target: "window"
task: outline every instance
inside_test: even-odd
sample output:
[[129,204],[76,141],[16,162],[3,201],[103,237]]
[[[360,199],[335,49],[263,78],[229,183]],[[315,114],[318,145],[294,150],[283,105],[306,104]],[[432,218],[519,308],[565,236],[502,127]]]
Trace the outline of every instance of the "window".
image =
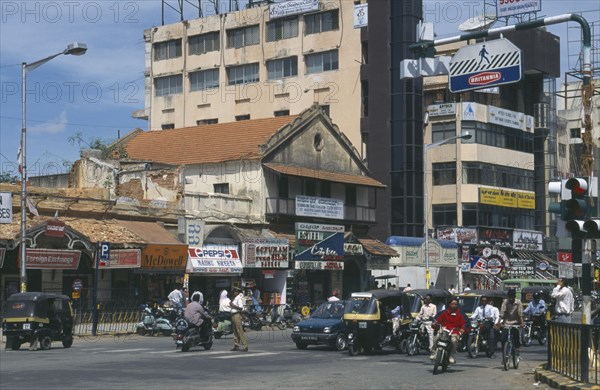
[[432,164],[433,185],[452,185],[456,184],[456,163],[452,162],[447,163],[436,163]]
[[290,57],[281,59],[267,61],[267,72],[269,80],[276,79],[287,77],[297,76],[298,72],[297,57]]
[[292,38],[298,36],[298,17],[293,17],[295,18],[277,20],[267,23],[267,41],[269,42]]
[[[456,136],[456,123],[436,123],[432,125],[432,142],[442,141],[442,140],[450,138]],[[450,141],[446,144],[451,144],[455,143],[455,139],[454,141]]]
[[328,198],[332,197],[331,196],[331,182],[325,181],[321,181],[320,183],[321,197]]
[[346,185],[345,188],[345,205],[348,206],[356,206],[357,202],[357,193],[356,186],[352,185]]
[[174,58],[181,57],[182,53],[181,48],[181,39],[172,40],[163,42],[154,43],[154,60],[157,61]]
[[162,124],[161,127],[162,130],[173,129],[175,128],[174,123],[169,123],[167,124]]
[[569,132],[570,132],[570,138],[581,138],[581,128],[571,128]]
[[288,199],[289,197],[288,181],[288,177],[286,176],[281,176],[279,177],[278,186],[278,197],[281,199]]
[[288,110],[277,110],[279,111],[275,111],[274,114],[275,117],[288,116],[290,115],[290,111]]
[[196,121],[197,125],[202,125],[217,124],[218,122],[218,118],[212,118],[210,119],[206,119],[198,120]]
[[259,43],[259,25],[245,27],[241,28],[233,29],[227,31],[227,48],[238,48]]
[[312,54],[306,55],[306,65],[308,74],[318,73],[326,71],[336,70],[339,66],[338,59],[338,50],[334,50],[330,51]]
[[259,67],[258,63],[252,63],[254,64],[249,64],[237,66],[234,66],[227,68],[228,84],[231,85],[243,84],[257,82],[259,81]]
[[534,171],[514,167],[491,164],[487,163],[473,162],[463,162],[462,167],[462,183],[467,184],[480,184],[499,187],[503,187],[530,191],[534,191]]
[[219,87],[219,69],[208,69],[210,70],[191,72],[189,76],[190,80],[190,91],[196,91],[217,88]]
[[314,14],[304,16],[305,26],[305,35],[314,34],[328,31],[337,30],[339,29],[339,10],[335,10]]
[[182,93],[182,75],[175,75],[171,76],[159,77],[155,79],[155,94],[157,97],[178,94]]
[[229,194],[229,183],[215,183],[217,184],[213,184],[214,193]]
[[246,114],[242,115],[239,115],[235,116],[236,121],[238,121],[249,120],[250,118],[250,114]]
[[189,37],[189,55],[197,55],[202,54],[213,51],[218,51],[220,48],[220,34],[218,31],[205,34],[193,36]]
[[455,204],[440,204],[438,205],[432,205],[432,215],[433,223],[434,227],[441,226],[457,226],[457,212]]
[[305,187],[304,195],[311,196],[315,196],[316,194],[316,181],[313,179],[304,179]]

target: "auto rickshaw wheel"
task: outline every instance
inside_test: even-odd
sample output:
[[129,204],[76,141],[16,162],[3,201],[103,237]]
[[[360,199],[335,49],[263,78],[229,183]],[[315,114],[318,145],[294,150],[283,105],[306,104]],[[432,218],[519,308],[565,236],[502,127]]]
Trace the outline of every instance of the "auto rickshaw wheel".
[[363,347],[365,354],[371,354],[373,350],[373,348],[369,346],[365,346]]
[[301,350],[303,350],[307,349],[308,345],[307,343],[300,342],[296,342],[296,347]]
[[69,348],[72,346],[73,342],[73,336],[71,335],[67,335],[63,337],[62,344],[64,348]]
[[359,344],[355,343],[351,344],[349,344],[348,349],[349,355],[352,356],[356,356],[361,353],[361,348]]
[[43,350],[49,350],[51,347],[51,343],[52,341],[50,336],[42,336],[40,340],[40,348]]
[[6,349],[17,350],[19,350],[21,345],[20,338],[16,336],[7,336],[6,345]]

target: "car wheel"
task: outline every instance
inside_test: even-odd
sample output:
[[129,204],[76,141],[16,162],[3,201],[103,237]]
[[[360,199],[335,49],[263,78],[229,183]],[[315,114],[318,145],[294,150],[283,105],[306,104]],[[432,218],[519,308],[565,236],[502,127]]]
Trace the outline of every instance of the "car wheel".
[[62,344],[64,348],[69,348],[72,346],[73,342],[73,336],[71,335],[65,335],[62,341]]
[[296,347],[301,350],[306,350],[308,346],[308,344],[306,343],[300,342],[296,342]]
[[43,350],[49,350],[51,347],[51,341],[52,341],[50,336],[45,336],[41,338],[40,343],[40,348]]
[[347,338],[345,334],[343,333],[339,333],[336,338],[336,341],[335,346],[338,351],[343,351],[347,346]]

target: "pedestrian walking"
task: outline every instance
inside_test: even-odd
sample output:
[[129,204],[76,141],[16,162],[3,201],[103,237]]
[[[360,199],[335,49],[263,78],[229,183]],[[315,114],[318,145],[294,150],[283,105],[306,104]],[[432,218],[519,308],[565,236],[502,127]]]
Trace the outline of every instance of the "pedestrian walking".
[[569,287],[565,279],[560,278],[562,279],[558,279],[558,283],[551,293],[551,297],[555,299],[555,317],[554,319],[558,322],[567,323],[571,323],[571,316],[574,310],[574,300],[573,293]]
[[233,299],[230,303],[232,319],[234,338],[234,346],[230,351],[238,351],[247,352],[248,350],[247,338],[243,326],[242,313],[245,301],[245,298],[240,288],[238,287],[233,287],[232,290],[233,295]]

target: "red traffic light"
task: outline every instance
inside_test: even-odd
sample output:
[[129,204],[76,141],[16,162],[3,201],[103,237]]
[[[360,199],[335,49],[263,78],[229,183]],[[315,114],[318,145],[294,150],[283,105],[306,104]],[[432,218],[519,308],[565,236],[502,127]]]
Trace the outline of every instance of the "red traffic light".
[[587,195],[588,189],[588,184],[586,180],[582,178],[572,178],[566,181],[565,188],[571,190],[571,194],[576,197],[582,197]]

